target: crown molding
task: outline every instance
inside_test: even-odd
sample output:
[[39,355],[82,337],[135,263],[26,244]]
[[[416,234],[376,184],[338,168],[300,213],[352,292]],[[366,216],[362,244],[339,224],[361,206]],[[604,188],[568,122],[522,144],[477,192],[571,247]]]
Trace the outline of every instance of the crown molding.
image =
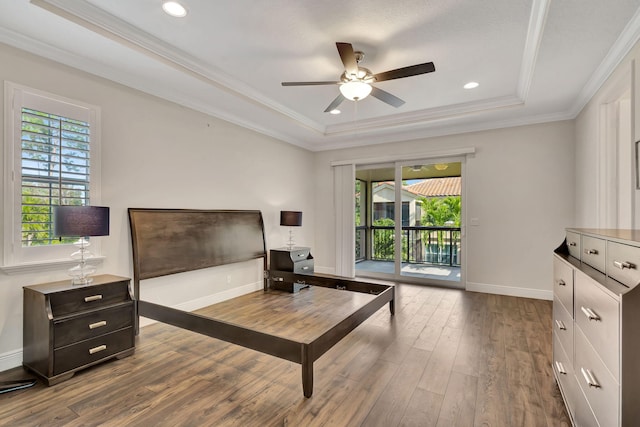
[[321,146],[311,149],[317,152],[360,147],[399,142],[406,142],[423,140],[429,138],[448,136],[507,128],[548,123],[559,121],[572,120],[575,116],[567,112],[561,112],[559,113],[545,114],[527,117],[522,117],[511,119],[487,120],[481,123],[463,124],[456,123],[437,127],[433,126],[427,126],[400,133],[394,133],[392,138],[382,136],[371,138],[355,138],[349,141],[343,141],[325,144]]
[[325,135],[328,136],[370,131],[381,129],[400,128],[428,122],[432,124],[453,118],[490,110],[524,105],[524,101],[514,96],[506,96],[497,98],[458,104],[411,112],[393,115],[380,118],[373,118],[354,122],[328,126]]
[[611,75],[616,68],[631,50],[640,38],[640,10],[639,8],[625,27],[603,60],[594,72],[585,86],[576,99],[569,111],[575,117],[581,112],[584,107],[593,97]]
[[266,97],[252,87],[241,82],[214,66],[203,62],[181,50],[139,29],[87,2],[70,2],[62,0],[31,0],[31,3],[67,20],[75,23],[87,29],[134,50],[217,88],[240,98],[284,115],[298,122],[304,126],[320,134],[324,133],[324,127],[318,123]]
[[543,32],[545,26],[550,4],[550,0],[534,0],[532,6],[529,24],[523,54],[517,90],[517,97],[523,100],[527,99],[534,73],[538,53],[542,38]]

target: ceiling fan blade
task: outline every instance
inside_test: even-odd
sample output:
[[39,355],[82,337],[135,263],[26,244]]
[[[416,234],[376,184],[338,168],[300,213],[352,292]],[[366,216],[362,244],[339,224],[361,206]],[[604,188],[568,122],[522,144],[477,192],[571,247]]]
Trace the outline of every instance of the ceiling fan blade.
[[338,42],[336,44],[340,56],[346,71],[348,75],[357,75],[358,71],[358,67],[356,58],[353,47],[350,43]]
[[320,85],[332,85],[340,83],[337,81],[314,81],[312,82],[282,82],[281,85],[284,86],[301,86]]
[[397,108],[405,104],[405,101],[395,96],[390,93],[380,89],[376,87],[372,87],[371,95],[384,102]]
[[433,72],[435,71],[435,67],[432,61],[427,63],[419,64],[415,65],[392,70],[380,73],[374,75],[375,80],[379,82],[382,81],[390,80],[418,75]]
[[338,107],[346,98],[341,94],[339,94],[329,105],[324,111],[326,114],[326,112],[330,112]]

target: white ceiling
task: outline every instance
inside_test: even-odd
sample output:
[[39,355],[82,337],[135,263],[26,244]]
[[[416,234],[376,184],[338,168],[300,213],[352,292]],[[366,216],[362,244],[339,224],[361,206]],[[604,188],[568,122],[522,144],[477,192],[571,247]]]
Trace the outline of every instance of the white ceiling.
[[[313,151],[573,118],[640,37],[640,0],[359,0],[181,0],[190,13],[184,18],[173,18],[163,13],[160,0],[0,0],[0,41],[221,118]],[[366,54],[362,65],[375,73],[431,61],[435,64],[436,72],[374,84],[407,102],[396,109],[371,96],[359,102],[344,101],[339,116],[322,112],[339,93],[338,86],[281,87],[281,81],[337,80],[344,69],[334,42],[348,42]],[[466,90],[461,87],[470,80],[480,82],[478,89]]]

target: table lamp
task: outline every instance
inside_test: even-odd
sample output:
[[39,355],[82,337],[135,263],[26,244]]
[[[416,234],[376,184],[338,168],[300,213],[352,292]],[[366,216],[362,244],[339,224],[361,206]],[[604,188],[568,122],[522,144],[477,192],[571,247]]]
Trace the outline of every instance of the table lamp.
[[280,226],[289,226],[289,239],[287,245],[288,250],[292,250],[294,246],[293,231],[291,227],[296,227],[302,225],[302,212],[298,211],[280,211]]
[[53,211],[54,229],[54,235],[62,237],[80,237],[74,244],[79,250],[71,254],[71,258],[80,261],[78,265],[68,270],[69,275],[72,277],[72,283],[82,285],[90,284],[93,279],[89,276],[95,272],[96,268],[90,265],[87,265],[86,260],[93,257],[92,253],[87,250],[91,243],[85,237],[94,236],[104,236],[109,235],[109,207],[93,206],[55,206]]

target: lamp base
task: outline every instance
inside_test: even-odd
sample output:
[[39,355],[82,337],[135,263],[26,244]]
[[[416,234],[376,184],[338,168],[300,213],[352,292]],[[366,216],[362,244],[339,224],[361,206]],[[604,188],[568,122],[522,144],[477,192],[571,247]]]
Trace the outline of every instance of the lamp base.
[[73,244],[80,249],[79,250],[70,255],[72,259],[79,260],[79,264],[69,269],[68,273],[72,278],[72,285],[89,285],[93,280],[90,276],[96,272],[96,268],[87,264],[86,260],[93,257],[93,254],[87,249],[90,245],[89,241],[84,238],[81,238]]

